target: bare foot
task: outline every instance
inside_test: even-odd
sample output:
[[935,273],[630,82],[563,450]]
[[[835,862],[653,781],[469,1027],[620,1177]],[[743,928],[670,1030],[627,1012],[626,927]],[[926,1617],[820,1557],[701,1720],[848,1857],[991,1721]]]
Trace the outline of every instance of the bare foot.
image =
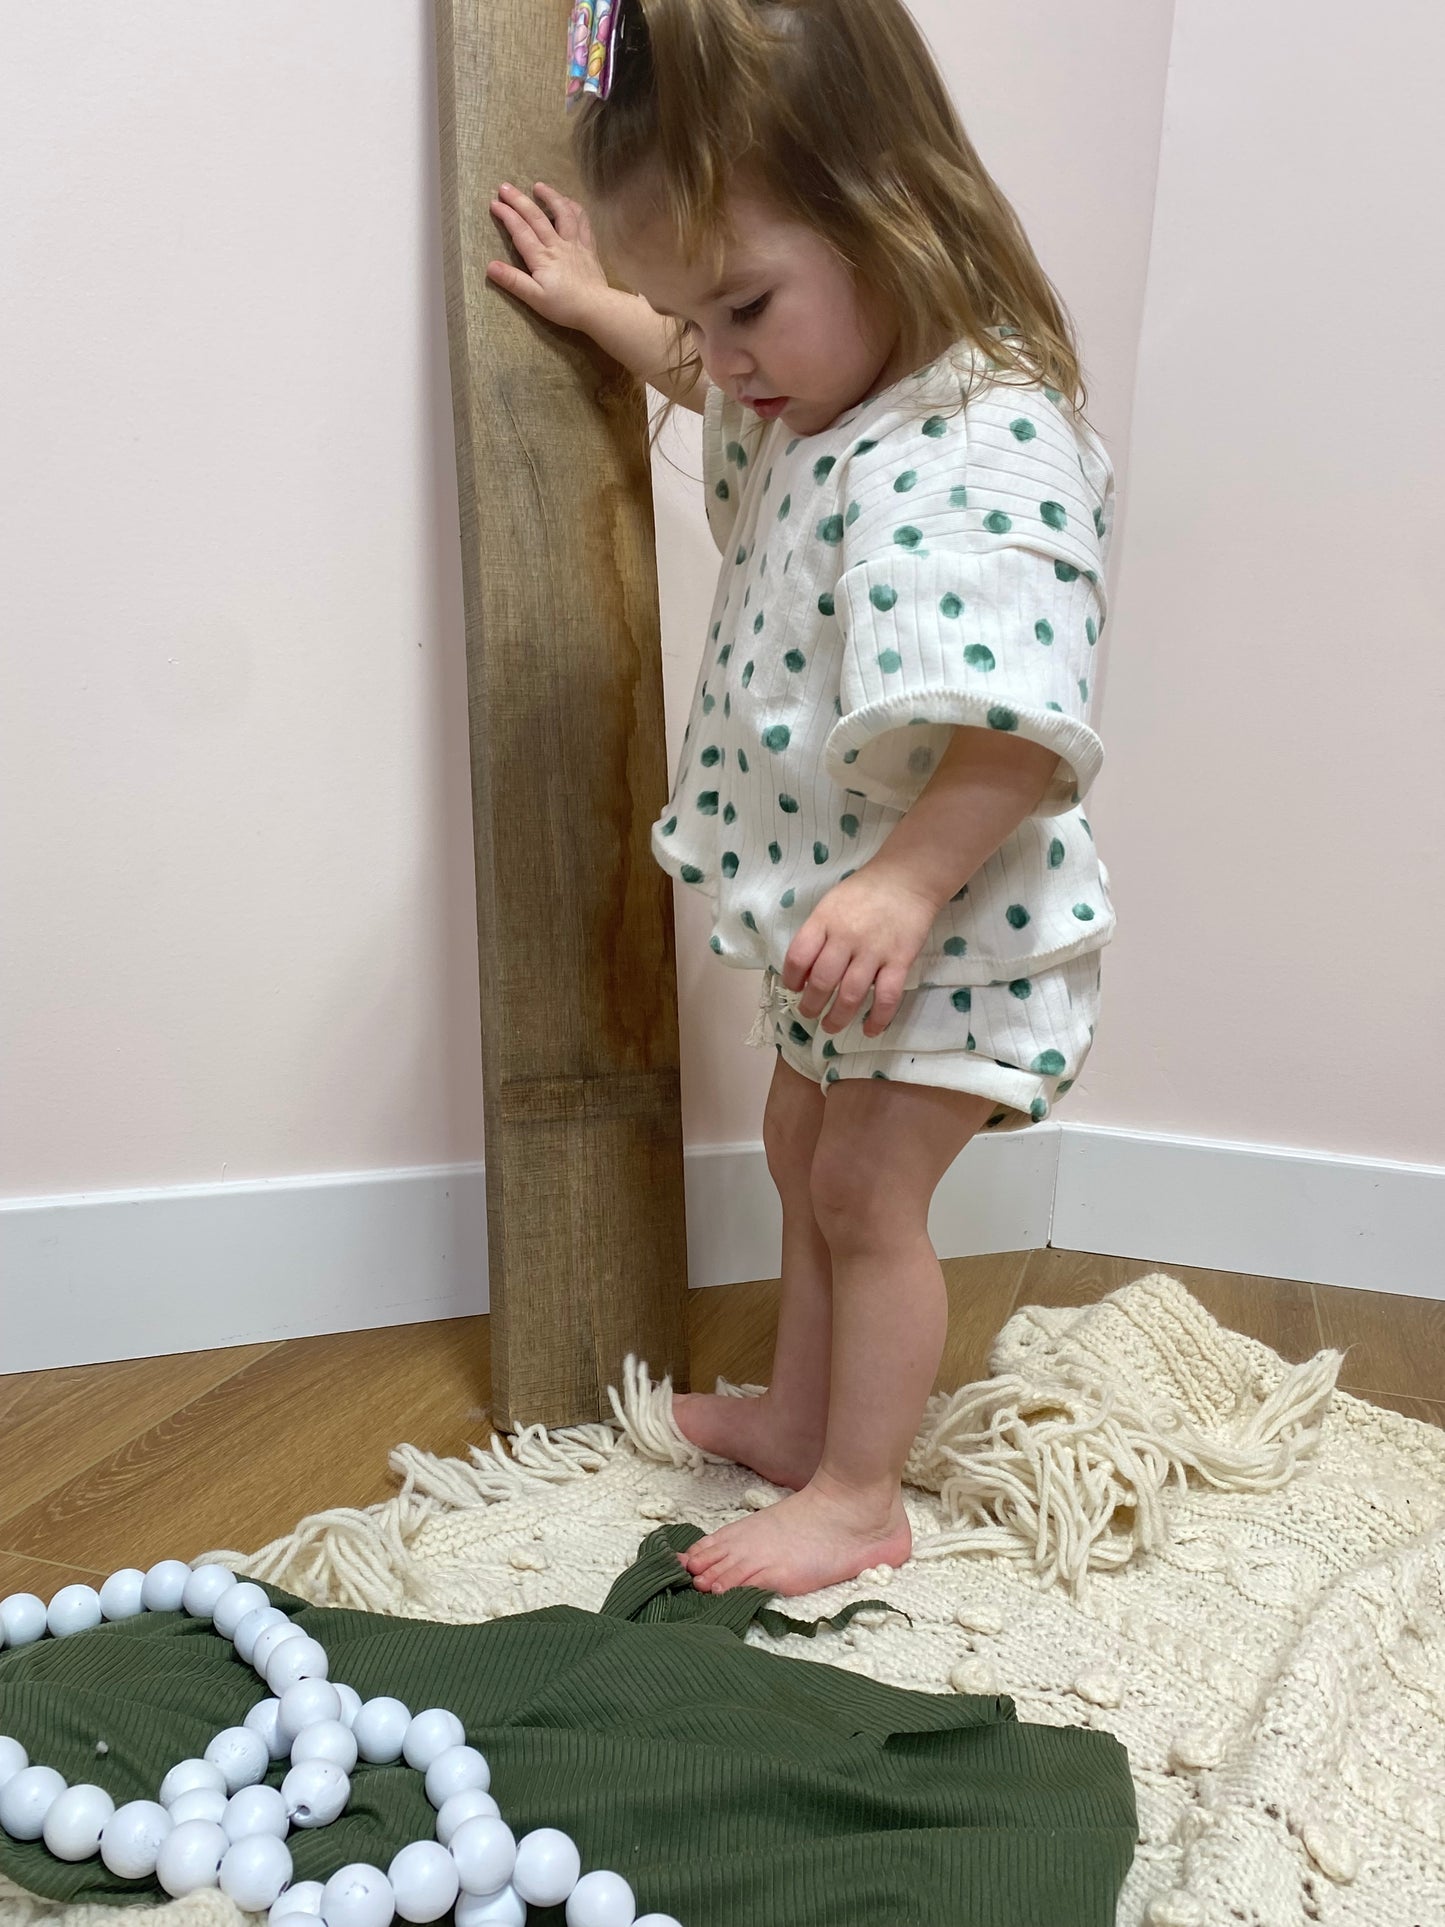
[[680,1430],[692,1443],[711,1453],[754,1470],[770,1482],[796,1489],[806,1485],[821,1460],[822,1434],[812,1437],[785,1423],[769,1397],[737,1397],[709,1394],[674,1395],[673,1413]]
[[715,1593],[746,1584],[787,1595],[807,1593],[852,1579],[867,1567],[883,1564],[901,1566],[911,1554],[911,1533],[898,1488],[875,1496],[847,1490],[817,1476],[804,1489],[701,1540],[679,1557],[698,1590]]

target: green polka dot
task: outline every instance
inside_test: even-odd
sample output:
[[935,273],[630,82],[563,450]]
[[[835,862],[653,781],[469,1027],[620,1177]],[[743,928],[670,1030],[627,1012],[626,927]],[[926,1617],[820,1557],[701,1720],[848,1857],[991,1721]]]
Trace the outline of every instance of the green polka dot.
[[791,739],[790,728],[785,724],[775,724],[766,729],[761,736],[762,745],[770,751],[779,752],[787,747]]
[[1087,903],[1078,903],[1073,906],[1073,914],[1075,918],[1083,922],[1088,922],[1094,920],[1096,914],[1094,908]]
[[870,1075],[873,1080],[884,1081],[891,1081],[887,1073],[880,1070],[873,1070]]
[[894,543],[907,550],[914,550],[922,542],[922,531],[913,525],[905,525],[896,529],[893,534]]
[[957,508],[967,508],[967,490],[965,486],[959,485],[951,489],[949,498],[950,506]]
[[710,767],[718,764],[722,761],[723,753],[717,745],[707,745],[702,751],[700,761],[704,767]]
[[744,926],[750,930],[756,932],[758,928],[756,921],[751,911],[745,910],[741,912],[741,920]]
[[942,438],[947,432],[947,422],[943,417],[935,415],[928,418],[922,425],[921,432],[926,436],[933,439]]
[[703,879],[703,872],[694,866],[685,863],[681,868],[681,876],[683,881],[689,884],[699,884]]
[[1081,699],[1086,703],[1089,701],[1089,686],[1086,678],[1079,678],[1078,685]]
[[709,937],[709,946],[716,954],[723,955],[721,942],[718,936],[715,934]]
[[967,948],[966,940],[957,936],[951,936],[944,941],[943,950],[945,955],[961,957],[966,954]]
[[736,810],[733,804],[730,802],[724,806],[723,813],[723,819],[724,823],[729,825],[736,819]]
[[1048,854],[1048,865],[1050,869],[1057,869],[1064,863],[1066,853],[1064,843],[1056,836],[1050,843]]
[[791,888],[784,892],[780,900],[780,906],[786,909],[793,907],[795,900],[795,890]]
[[811,1044],[812,1040],[811,1034],[798,1020],[791,1020],[789,1028],[789,1036],[795,1043],[805,1047]]
[[801,671],[805,667],[806,659],[802,651],[795,648],[787,651],[784,657],[784,663],[788,670],[795,673]]
[[1087,820],[1081,816],[1079,820],[1082,827],[1092,840],[1093,833]]
[[716,641],[720,632],[720,622],[715,622],[710,631],[710,639]]
[[1010,423],[1010,431],[1019,443],[1029,442],[1037,436],[1037,430],[1035,424],[1029,419],[1020,417]]
[[1006,918],[1010,926],[1016,930],[1020,930],[1027,926],[1031,920],[1029,911],[1021,904],[1015,903],[1008,906],[1006,913]]
[[777,865],[782,859],[782,852],[780,844],[776,841],[771,841],[768,846],[768,853],[772,862]]
[[770,488],[773,472],[771,465],[765,475],[763,491],[766,494]]
[[1030,1067],[1035,1074],[1055,1076],[1062,1072],[1067,1064],[1064,1055],[1056,1049],[1048,1049],[1036,1056]]
[[717,815],[719,804],[718,791],[706,791],[699,794],[697,798],[697,808],[705,815]]
[[1102,511],[1096,506],[1092,512],[1096,535],[1102,540],[1105,533],[1105,524]]
[[755,664],[751,658],[744,666],[741,676],[741,685],[745,688],[749,686],[754,670]]
[[894,673],[901,669],[902,659],[898,651],[890,648],[879,653],[877,660],[880,668],[886,673]]
[[715,494],[719,500],[727,501],[730,497],[730,488],[726,478],[720,478],[715,487]]
[[1072,1079],[1065,1079],[1060,1081],[1056,1088],[1056,1096],[1060,1097],[1067,1093],[1073,1086],[1076,1080]]
[[746,467],[748,460],[746,451],[739,442],[734,441],[727,444],[726,451],[727,458],[741,468]]
[[1049,701],[1044,705],[1049,710],[1060,714],[1064,713],[1061,705],[1053,701]]
[[816,531],[818,538],[826,544],[835,546],[843,541],[844,523],[842,515],[834,514],[819,522]]
[[1097,628],[1093,617],[1087,617],[1085,624],[1086,637],[1090,646],[1094,646],[1097,642]]
[[791,455],[799,444],[801,437],[793,437],[786,446],[785,454]]
[[856,443],[852,452],[857,457],[871,452],[877,445],[877,440],[868,438],[863,438]]
[[739,749],[737,752],[737,758],[740,770],[744,773],[748,773],[750,767],[748,759],[745,751]]
[[825,1038],[822,1048],[822,1054],[826,1060],[836,1058],[838,1054],[837,1047],[832,1038]]
[[665,836],[671,836],[676,830],[678,819],[676,815],[673,815],[663,824],[661,833]]
[[1002,706],[997,706],[990,709],[987,715],[988,727],[1003,731],[1012,731],[1018,728],[1018,717],[1012,710]]
[[1008,987],[1011,994],[1019,1000],[1027,1000],[1032,994],[1032,984],[1030,979],[1020,978],[1009,983]]
[[967,1036],[965,1049],[972,1051],[976,1049],[976,1040],[971,1030]]
[[786,555],[783,569],[783,573],[787,574],[791,561],[792,555],[794,551],[790,549]]
[[847,766],[857,761],[860,751],[855,748],[845,752],[842,760]]
[[755,617],[753,625],[754,634],[761,632],[764,626],[765,618],[765,612],[760,610]]
[[819,613],[827,617],[832,617],[835,613],[835,598],[831,592],[824,592],[819,595],[817,604]]
[[961,615],[965,606],[962,600],[955,594],[950,592],[941,597],[939,605],[940,611],[946,618],[955,619]]
[[1052,645],[1055,638],[1055,633],[1051,624],[1045,619],[1040,618],[1034,625],[1034,632],[1037,641],[1046,646]]
[[963,987],[953,991],[950,1000],[953,1007],[962,1014],[971,1012],[972,1002],[971,988]]
[[1057,579],[1061,582],[1067,583],[1075,581],[1078,577],[1079,571],[1074,565],[1055,559],[1054,570]]
[[1056,501],[1045,501],[1039,504],[1040,515],[1045,524],[1057,531],[1061,531],[1066,527],[1067,517],[1064,506]]
[[723,853],[721,861],[721,866],[724,877],[729,878],[735,877],[738,869],[739,859],[736,853],[728,851]]
[[736,553],[735,558],[735,564],[740,565],[744,564],[747,558],[745,549],[740,547]]
[[716,699],[710,694],[705,693],[702,699],[701,706],[702,713],[705,715],[710,714],[714,707]]
[[840,819],[840,827],[844,834],[850,836],[857,836],[859,828],[859,819],[854,814],[845,814]]
[[778,798],[779,807],[787,814],[799,813],[800,805],[797,799],[786,793],[779,793]]
[[836,1065],[830,1065],[825,1074],[824,1083],[830,1085],[840,1080],[841,1073]]
[[1047,1116],[1049,1107],[1046,1100],[1040,1096],[1031,1101],[1030,1110],[1030,1116],[1035,1121],[1040,1121]]
[[989,512],[983,519],[983,526],[994,534],[1006,534],[1013,528],[1012,519],[1005,513],[999,510]]
[[1048,399],[1057,406],[1061,403],[1062,399],[1061,392],[1054,388],[1045,386],[1044,391]]
[[917,472],[911,469],[903,471],[895,480],[893,486],[895,492],[904,493],[911,491],[917,483]]
[[992,671],[996,666],[996,660],[991,650],[982,644],[971,644],[964,649],[964,660],[969,666],[982,671]]
[[780,504],[776,515],[779,521],[786,520],[791,511],[791,495],[786,493]]
[[812,471],[815,482],[820,483],[825,480],[835,465],[836,458],[829,454],[818,459],[815,463]]
[[849,506],[845,516],[845,526],[850,527],[856,523],[861,513],[860,504],[854,500]]
[[884,584],[877,584],[870,589],[869,600],[875,608],[882,612],[890,611],[897,603],[897,593],[891,586]]
[[813,846],[813,857],[815,864],[821,865],[827,862],[829,857],[829,851],[828,846],[819,840],[815,840]]

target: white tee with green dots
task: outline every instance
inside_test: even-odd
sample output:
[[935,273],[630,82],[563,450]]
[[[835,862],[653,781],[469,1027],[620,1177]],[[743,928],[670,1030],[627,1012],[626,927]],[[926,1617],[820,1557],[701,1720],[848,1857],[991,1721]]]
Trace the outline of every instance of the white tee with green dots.
[[819,435],[790,438],[780,422],[764,423],[711,387],[704,416],[706,510],[724,560],[672,796],[651,834],[659,864],[713,901],[712,949],[733,967],[781,969],[792,939],[825,894],[875,855],[928,782],[957,724],[1007,731],[1056,751],[1060,762],[1046,798],[940,912],[904,986],[1007,982],[1104,946],[1114,931],[1106,876],[1079,805],[1101,767],[1102,747],[1088,720],[1095,648],[1105,614],[1104,576],[1113,501],[1112,465],[1098,437],[1048,389],[982,381],[988,368],[976,351],[963,344],[860,404]]

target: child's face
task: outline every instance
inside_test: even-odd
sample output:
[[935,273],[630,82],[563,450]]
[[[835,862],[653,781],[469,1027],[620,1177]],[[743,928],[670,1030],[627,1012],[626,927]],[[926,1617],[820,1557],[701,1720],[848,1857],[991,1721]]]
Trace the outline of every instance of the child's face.
[[898,330],[884,303],[860,289],[852,272],[811,228],[780,215],[762,199],[738,197],[729,207],[733,233],[719,273],[715,262],[682,262],[669,227],[659,217],[636,219],[618,229],[618,265],[654,309],[685,321],[710,381],[766,419],[781,417],[794,435],[815,435],[872,392],[905,371],[893,367]]

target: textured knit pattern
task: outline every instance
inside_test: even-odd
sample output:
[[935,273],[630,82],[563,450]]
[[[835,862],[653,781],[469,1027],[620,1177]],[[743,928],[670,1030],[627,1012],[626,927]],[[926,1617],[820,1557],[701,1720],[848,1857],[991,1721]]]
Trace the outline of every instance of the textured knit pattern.
[[[865,1614],[842,1631],[790,1646],[799,1656],[923,1691],[1010,1694],[1022,1720],[1093,1726],[1124,1741],[1133,1767],[1142,1837],[1119,1904],[1118,1927],[1438,1927],[1445,1906],[1445,1435],[1336,1390],[1310,1449],[1290,1386],[1317,1402],[1319,1367],[1290,1368],[1266,1347],[1218,1327],[1175,1281],[1155,1275],[1084,1311],[1021,1310],[1002,1330],[989,1361],[995,1379],[936,1403],[918,1443],[907,1500],[918,1556],[897,1574],[878,1573],[787,1606],[799,1616],[830,1614],[861,1594],[883,1594],[913,1622]],[[705,1463],[671,1426],[667,1399],[631,1385],[620,1400],[628,1424],[520,1437],[513,1458],[478,1450],[470,1464],[399,1448],[392,1460],[404,1486],[385,1506],[325,1514],[241,1564],[307,1595],[458,1622],[565,1601],[596,1609],[648,1524],[685,1517],[708,1529],[777,1494],[737,1468]],[[1093,1387],[1092,1411],[1076,1418],[1090,1440],[1090,1576],[1082,1589],[1049,1574],[1053,1468],[1045,1431]],[[1013,1479],[1018,1503],[966,1537],[936,1492],[958,1474],[959,1431],[985,1406],[1021,1455],[1037,1472]],[[1192,1455],[1206,1468],[1155,1489],[1153,1461],[1125,1439],[1149,1416],[1183,1468]],[[164,1927],[240,1927],[241,1916],[212,1896],[156,1912]],[[58,1919],[66,1927],[102,1927],[99,1910],[46,1910],[11,1896],[5,1927]],[[1158,1532],[1136,1534],[1128,1501],[1136,1487],[1158,1492]],[[788,1651],[756,1630],[751,1642]],[[1112,1472],[1103,1448],[1118,1439]]]
[[1106,880],[1079,804],[1101,766],[1101,743],[1088,722],[1112,511],[1112,471],[1101,443],[1050,390],[991,382],[977,352],[962,345],[856,407],[820,435],[789,439],[711,389],[704,422],[705,489],[723,564],[672,796],[652,832],[658,862],[715,902],[712,949],[734,967],[781,967],[792,938],[827,891],[873,857],[930,780],[957,724],[1014,734],[1054,750],[1061,760],[1049,795],[938,916],[906,984],[1008,981],[1103,946],[1114,927]]

